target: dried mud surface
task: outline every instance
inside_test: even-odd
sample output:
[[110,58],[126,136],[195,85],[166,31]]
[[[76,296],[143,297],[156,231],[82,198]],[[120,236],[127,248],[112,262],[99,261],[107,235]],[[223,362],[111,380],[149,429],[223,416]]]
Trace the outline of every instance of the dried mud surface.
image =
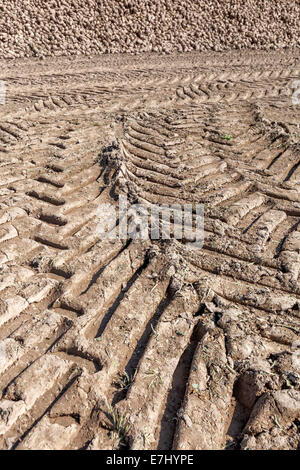
[[164,53],[177,52],[242,49],[267,50],[300,47],[300,0],[279,1],[269,0],[150,0],[121,0],[9,0],[0,5],[0,57],[4,58],[56,56],[82,54],[162,52]]
[[[7,83],[7,102],[0,109],[0,362],[0,448],[5,449],[295,449],[299,448],[300,402],[300,362],[299,357],[300,303],[299,271],[300,267],[300,165],[299,129],[300,107],[291,105],[292,83],[300,77],[300,62],[296,54],[287,50],[285,54],[267,53],[182,54],[165,57],[143,55],[139,58],[124,56],[67,59],[25,60],[1,64],[1,78]],[[202,202],[205,207],[205,239],[203,248],[192,250],[182,241],[99,240],[97,233],[97,209],[101,203],[117,204],[117,195],[126,193],[129,199],[147,204]]]

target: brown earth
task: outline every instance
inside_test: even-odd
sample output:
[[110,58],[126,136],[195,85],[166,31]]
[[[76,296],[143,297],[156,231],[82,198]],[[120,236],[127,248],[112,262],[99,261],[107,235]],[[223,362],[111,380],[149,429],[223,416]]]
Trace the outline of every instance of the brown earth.
[[9,0],[0,4],[0,57],[6,59],[18,57],[35,57],[83,54],[159,52],[167,53],[177,52],[242,49],[264,50],[300,47],[300,0],[279,1],[269,0],[136,0]]
[[[5,449],[293,449],[299,448],[300,402],[300,370],[298,345],[300,326],[300,229],[300,145],[300,106],[292,104],[293,83],[300,77],[300,63],[297,53],[290,51],[283,53],[195,53],[165,56],[125,56],[31,60],[1,63],[1,78],[7,85],[7,103],[0,107],[0,387],[0,448]],[[182,240],[100,240],[97,234],[97,209],[102,202],[117,205],[117,196],[122,193],[143,204],[205,203],[205,240],[202,249],[192,249]]]

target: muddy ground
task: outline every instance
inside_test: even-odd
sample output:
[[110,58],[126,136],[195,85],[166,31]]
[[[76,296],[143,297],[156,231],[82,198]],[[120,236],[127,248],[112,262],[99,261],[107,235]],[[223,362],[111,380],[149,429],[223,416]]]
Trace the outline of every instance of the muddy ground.
[[[283,53],[192,53],[164,56],[141,55],[138,60],[131,56],[47,59],[21,59],[1,63],[1,78],[6,83],[6,104],[0,107],[0,447],[4,449],[295,449],[299,448],[300,402],[300,362],[299,355],[300,303],[299,271],[300,267],[300,166],[300,106],[292,102],[298,91],[292,85],[300,76],[299,53],[287,50]],[[99,206],[107,202],[117,207],[120,193],[131,201],[145,204],[205,204],[205,236],[203,248],[191,249],[186,240],[101,240],[98,234]]]

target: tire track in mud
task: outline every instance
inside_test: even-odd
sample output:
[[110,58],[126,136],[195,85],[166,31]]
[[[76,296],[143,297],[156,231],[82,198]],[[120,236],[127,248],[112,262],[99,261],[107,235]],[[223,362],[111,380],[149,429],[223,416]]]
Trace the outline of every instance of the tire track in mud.
[[[299,244],[299,136],[297,132],[299,109],[291,105],[289,83],[299,75],[299,65],[293,56],[277,56],[276,66],[261,55],[242,58],[229,65],[226,53],[217,64],[213,56],[192,67],[183,56],[163,70],[160,63],[151,62],[144,68],[130,63],[101,71],[101,65],[84,63],[83,72],[59,72],[49,74],[50,65],[35,64],[35,68],[8,74],[8,83],[19,86],[3,110],[0,126],[0,344],[6,360],[0,360],[0,448],[69,449],[196,449],[229,448],[296,449],[299,441],[300,379],[295,347],[300,335]],[[99,205],[109,203],[116,207],[119,193],[147,205],[203,203],[205,210],[205,237],[202,249],[190,250],[185,241],[100,240],[97,231]],[[67,81],[62,88],[55,90],[55,78]],[[21,97],[20,84],[26,82]]]

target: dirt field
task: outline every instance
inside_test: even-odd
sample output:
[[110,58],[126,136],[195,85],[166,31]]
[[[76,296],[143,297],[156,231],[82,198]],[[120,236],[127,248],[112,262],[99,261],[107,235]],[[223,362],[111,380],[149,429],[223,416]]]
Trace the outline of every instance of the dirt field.
[[[190,53],[179,55],[104,56],[87,58],[25,59],[1,64],[1,78],[6,84],[6,104],[0,107],[0,389],[0,449],[295,449],[299,447],[300,405],[300,359],[298,346],[300,326],[300,233],[299,227],[300,205],[300,105],[292,105],[292,85],[300,76],[299,52],[287,51],[283,53]],[[116,204],[118,194],[126,194],[129,200],[146,204],[205,203],[205,241],[202,249],[191,250],[183,240],[99,240],[97,233],[97,208],[104,203]]]

